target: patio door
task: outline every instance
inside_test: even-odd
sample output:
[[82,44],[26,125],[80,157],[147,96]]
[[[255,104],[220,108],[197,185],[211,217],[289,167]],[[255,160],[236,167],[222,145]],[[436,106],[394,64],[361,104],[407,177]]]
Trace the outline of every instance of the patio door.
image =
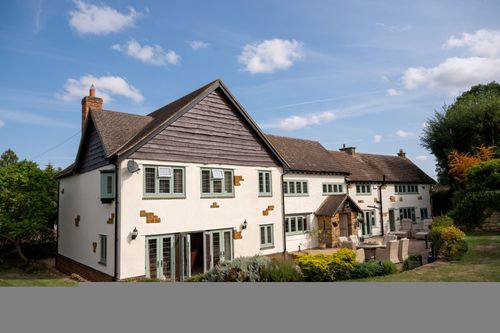
[[191,276],[191,241],[190,234],[181,234],[180,237],[180,249],[181,247],[180,258],[181,266],[182,280],[183,280]]
[[394,209],[389,209],[389,217],[390,231],[396,231],[395,213]]
[[229,261],[233,259],[233,247],[232,230],[227,230],[208,231],[204,233],[204,252],[205,257],[204,264],[205,272],[209,270],[221,262],[225,261]]
[[174,236],[170,235],[164,235],[160,236],[146,237],[146,277],[154,279],[175,279],[175,255]]
[[362,234],[363,236],[367,236],[372,234],[372,225],[374,221],[374,212],[370,210],[366,210],[368,211],[363,211],[363,217],[362,230]]

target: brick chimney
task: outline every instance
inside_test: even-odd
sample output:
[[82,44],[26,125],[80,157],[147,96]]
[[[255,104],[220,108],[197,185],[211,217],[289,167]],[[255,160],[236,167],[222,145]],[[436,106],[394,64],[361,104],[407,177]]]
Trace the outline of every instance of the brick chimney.
[[343,147],[339,149],[339,150],[344,152],[352,156],[355,155],[356,151],[356,148],[354,147],[346,147],[345,143],[344,145],[343,143]]
[[86,118],[87,118],[89,113],[90,109],[102,110],[103,101],[102,98],[96,97],[95,96],[95,89],[94,85],[92,85],[89,90],[89,96],[85,96],[82,100],[81,102],[82,106],[82,131],[84,126]]
[[406,158],[406,153],[402,150],[404,149],[400,149],[398,154],[397,154],[399,157]]

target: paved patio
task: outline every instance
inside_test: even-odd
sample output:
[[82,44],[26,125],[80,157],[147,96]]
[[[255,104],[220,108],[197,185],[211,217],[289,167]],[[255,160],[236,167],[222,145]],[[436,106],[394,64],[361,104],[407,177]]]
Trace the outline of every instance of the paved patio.
[[[417,239],[410,239],[409,248],[409,255],[421,255],[425,264],[428,257],[427,256],[430,250],[430,241],[428,245],[429,247],[427,250],[425,247],[425,241]],[[300,253],[317,254],[331,254],[337,252],[340,248],[328,248],[324,249],[317,248],[311,249],[303,250],[299,252],[292,252],[291,255],[296,255]],[[382,241],[382,237],[377,236],[375,237],[371,237],[370,240]]]

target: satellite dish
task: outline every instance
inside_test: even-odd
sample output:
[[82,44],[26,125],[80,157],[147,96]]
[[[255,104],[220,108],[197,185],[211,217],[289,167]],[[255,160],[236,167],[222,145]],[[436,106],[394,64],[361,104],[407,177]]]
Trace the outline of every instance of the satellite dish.
[[127,170],[131,173],[132,173],[136,172],[140,170],[138,163],[133,160],[129,160],[127,164]]

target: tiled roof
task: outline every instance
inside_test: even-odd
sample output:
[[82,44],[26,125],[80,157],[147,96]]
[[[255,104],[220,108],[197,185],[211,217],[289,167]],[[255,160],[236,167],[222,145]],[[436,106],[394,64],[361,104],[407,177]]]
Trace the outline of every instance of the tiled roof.
[[346,200],[347,200],[352,211],[358,212],[362,212],[361,208],[360,208],[350,196],[344,194],[342,195],[331,195],[327,196],[321,205],[315,213],[315,215],[322,216],[332,216],[336,214]]
[[341,173],[348,174],[348,171],[331,157],[329,152],[317,141],[278,136],[266,134],[267,139],[268,139],[277,151],[290,167],[292,171],[312,172]]

